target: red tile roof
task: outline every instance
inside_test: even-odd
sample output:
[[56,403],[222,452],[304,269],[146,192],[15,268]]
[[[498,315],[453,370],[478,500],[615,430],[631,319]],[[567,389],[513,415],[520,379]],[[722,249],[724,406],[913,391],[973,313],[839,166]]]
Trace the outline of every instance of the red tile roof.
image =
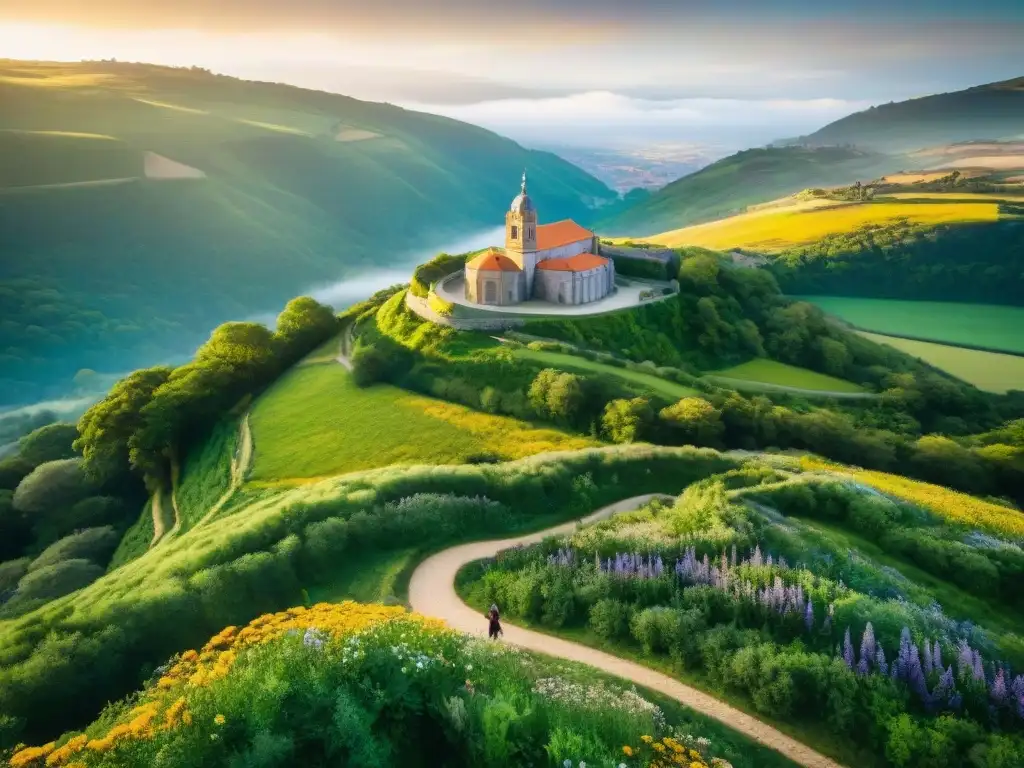
[[466,263],[466,268],[471,269],[489,271],[521,271],[521,268],[513,260],[497,250],[492,248],[476,256]]
[[583,272],[608,264],[608,259],[591,253],[581,253],[568,258],[548,259],[541,261],[537,264],[537,269],[560,271]]
[[567,219],[562,221],[536,226],[536,233],[537,250],[546,250],[570,244],[594,237],[594,233],[577,224],[571,220]]

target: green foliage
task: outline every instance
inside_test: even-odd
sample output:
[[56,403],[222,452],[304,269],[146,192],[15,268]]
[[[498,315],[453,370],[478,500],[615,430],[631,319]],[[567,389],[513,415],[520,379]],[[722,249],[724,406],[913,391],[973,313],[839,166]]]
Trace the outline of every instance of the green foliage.
[[53,565],[66,560],[82,559],[104,567],[118,544],[120,537],[112,527],[106,526],[85,529],[65,537],[46,548],[41,554],[32,561],[29,570],[33,571]]
[[169,486],[171,460],[205,438],[225,413],[231,411],[242,399],[266,386],[288,365],[312,351],[337,331],[337,324],[327,317],[330,310],[304,298],[291,301],[281,316],[282,322],[277,334],[256,323],[228,323],[216,329],[191,362],[174,369],[156,368],[137,372],[119,382],[106,398],[89,409],[79,422],[81,436],[75,444],[85,458],[85,466],[90,475],[104,479],[134,471],[153,490]]
[[28,572],[29,565],[32,561],[31,557],[22,558],[0,562],[0,602],[4,601],[13,593],[22,577]]
[[66,459],[57,461],[51,461],[40,465],[21,481],[13,497],[14,508],[21,512],[32,515],[36,518],[55,513],[72,506],[92,493],[94,487],[85,473],[82,459]]
[[423,298],[427,297],[433,284],[442,278],[462,270],[469,254],[453,255],[442,253],[425,263],[419,265],[414,269],[410,285],[410,291],[415,295]]
[[612,441],[619,443],[630,443],[642,439],[653,419],[653,413],[648,400],[641,398],[634,398],[629,400],[621,399],[612,400],[605,407],[601,420],[602,428]]
[[570,424],[575,421],[583,404],[584,394],[580,376],[549,368],[541,371],[530,385],[528,396],[529,402],[539,416],[559,423]]
[[67,595],[93,582],[103,574],[103,568],[85,559],[68,559],[29,571],[20,581],[16,592],[4,605],[0,616],[9,617],[20,614],[50,600]]
[[683,442],[704,446],[717,446],[724,431],[721,411],[717,409],[707,400],[698,397],[682,398],[673,405],[659,411],[659,418],[674,430],[678,430]]
[[[452,466],[440,472],[430,467],[397,468],[333,479],[323,483],[256,492],[232,514],[183,533],[109,573],[103,581],[73,596],[65,611],[36,611],[17,623],[5,624],[0,635],[0,712],[28,719],[28,735],[45,737],[92,716],[106,702],[123,695],[167,655],[196,645],[228,623],[242,623],[265,611],[281,609],[300,601],[302,588],[329,582],[346,559],[357,553],[434,548],[464,540],[504,534],[579,517],[595,507],[630,495],[675,489],[702,476],[734,467],[734,460],[713,452],[647,447],[604,449],[510,463]],[[320,539],[326,530],[310,527],[333,518],[343,523],[345,532],[331,531],[331,545],[325,550]],[[590,474],[590,484],[573,482]]]
[[[830,235],[813,244],[792,248],[776,255],[769,266],[784,291],[790,294],[1001,304],[1020,306],[1024,288],[1024,234],[1014,220],[920,228],[905,221],[882,225],[869,225],[849,233]],[[984,345],[984,340],[971,338],[969,342]]]
[[20,457],[36,466],[51,461],[74,458],[76,454],[72,446],[78,435],[77,427],[73,424],[67,423],[54,423],[40,428],[21,438],[18,447]]

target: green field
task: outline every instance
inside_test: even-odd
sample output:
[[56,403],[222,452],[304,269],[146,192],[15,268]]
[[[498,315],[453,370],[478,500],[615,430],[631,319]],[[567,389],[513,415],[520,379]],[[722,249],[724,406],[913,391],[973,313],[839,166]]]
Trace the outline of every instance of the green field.
[[969,349],[941,344],[905,339],[877,334],[862,332],[861,335],[877,343],[885,344],[922,360],[983,390],[998,393],[1004,393],[1010,390],[1024,390],[1024,357]]
[[488,454],[510,459],[553,450],[582,448],[596,443],[550,429],[538,429],[515,419],[479,413],[457,405],[413,394],[386,384],[359,389],[346,370],[337,363],[301,365],[288,373],[257,401],[250,415],[255,452],[254,466],[250,478],[254,481],[323,477],[390,465],[461,463],[475,455]]
[[810,302],[863,330],[886,334],[914,337],[931,341],[984,347],[990,349],[1024,353],[1024,307],[1018,307],[947,302],[912,301],[824,296],[800,296],[795,298]]
[[649,390],[656,394],[675,400],[699,394],[696,390],[655,375],[613,366],[573,355],[564,353],[524,348],[516,348],[514,352],[516,356],[537,361],[544,364],[564,369],[593,372],[616,377]]
[[816,372],[764,358],[758,358],[730,368],[716,371],[709,375],[719,378],[725,378],[807,390],[853,394],[866,392],[863,388],[854,383]]

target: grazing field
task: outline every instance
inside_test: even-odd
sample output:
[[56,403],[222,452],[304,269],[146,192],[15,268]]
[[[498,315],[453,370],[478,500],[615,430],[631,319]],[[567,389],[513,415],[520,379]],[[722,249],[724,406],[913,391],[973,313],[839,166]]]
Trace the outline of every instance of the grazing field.
[[596,445],[596,441],[575,437],[550,429],[539,429],[515,419],[478,413],[467,408],[415,395],[386,384],[359,389],[341,364],[325,363],[297,367],[287,374],[256,402],[250,417],[256,456],[251,477],[253,481],[324,477],[390,465],[462,463],[475,455],[487,454],[509,459],[555,450],[570,450]]
[[1024,154],[1001,154],[997,155],[977,155],[960,157],[945,164],[944,167],[959,167],[998,170],[1015,170],[1024,168]]
[[699,394],[696,390],[655,375],[613,366],[564,353],[524,348],[518,348],[514,350],[517,356],[564,369],[598,373],[616,377],[640,386],[670,399],[675,400]]
[[734,379],[744,381],[765,383],[771,385],[826,392],[851,393],[864,393],[864,389],[855,383],[765,358],[758,358],[728,369],[716,371],[709,375],[719,378]]
[[950,192],[903,192],[887,194],[885,199],[910,200],[979,201],[998,201],[1003,200],[1016,202],[1024,201],[1024,188],[1018,188],[1005,192],[977,193],[956,191]]
[[912,301],[824,296],[800,296],[795,298],[807,301],[861,329],[878,333],[912,337],[931,341],[982,347],[995,350],[1024,353],[1024,308],[1017,307],[951,302]]
[[764,210],[654,235],[645,240],[670,247],[699,246],[720,250],[732,248],[748,248],[765,252],[775,252],[815,242],[828,235],[851,233],[867,225],[884,225],[904,219],[913,225],[934,226],[943,224],[996,221],[999,217],[998,205],[994,202],[911,203],[881,201],[851,204],[838,203],[828,207],[801,209],[795,207]]
[[1011,390],[1024,390],[1024,357],[969,349],[935,343],[900,338],[865,332],[861,332],[862,336],[875,342],[885,344],[918,358],[937,368],[946,372],[983,390],[1001,394]]

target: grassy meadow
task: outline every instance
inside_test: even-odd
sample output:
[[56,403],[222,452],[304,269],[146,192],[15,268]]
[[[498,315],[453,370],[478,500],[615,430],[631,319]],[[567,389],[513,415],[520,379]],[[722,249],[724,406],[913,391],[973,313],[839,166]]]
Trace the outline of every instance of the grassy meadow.
[[1024,357],[1013,355],[988,352],[941,344],[906,339],[861,331],[862,336],[874,342],[887,345],[920,359],[927,363],[983,390],[999,394],[1014,390],[1024,390]]
[[302,365],[289,372],[255,403],[250,419],[256,453],[251,479],[255,482],[322,477],[399,464],[459,464],[475,456],[488,455],[509,459],[555,450],[572,450],[597,444],[593,440],[568,435],[553,429],[540,429],[516,419],[480,413],[465,407],[418,395],[384,384],[362,389],[357,387],[341,364],[325,363]]
[[699,394],[696,390],[651,374],[605,364],[578,356],[559,352],[518,347],[514,349],[514,354],[519,357],[562,369],[572,371],[591,372],[616,377],[670,399],[675,400]]
[[859,203],[838,203],[828,207],[799,206],[761,210],[716,221],[652,235],[646,240],[670,247],[698,246],[719,250],[743,248],[769,253],[782,251],[797,246],[811,244],[828,235],[851,233],[867,225],[884,225],[904,220],[912,225],[928,227],[950,224],[998,221],[1000,217],[998,202],[938,202],[912,203],[908,201],[879,201]]
[[826,296],[800,296],[796,298],[813,303],[825,311],[863,330],[889,335],[907,336],[930,341],[977,346],[995,350],[1024,353],[1024,307],[1018,307],[948,302],[914,301]]
[[715,378],[720,378],[824,392],[855,393],[864,393],[864,389],[855,383],[817,372],[765,358],[758,358],[733,367],[706,374]]

